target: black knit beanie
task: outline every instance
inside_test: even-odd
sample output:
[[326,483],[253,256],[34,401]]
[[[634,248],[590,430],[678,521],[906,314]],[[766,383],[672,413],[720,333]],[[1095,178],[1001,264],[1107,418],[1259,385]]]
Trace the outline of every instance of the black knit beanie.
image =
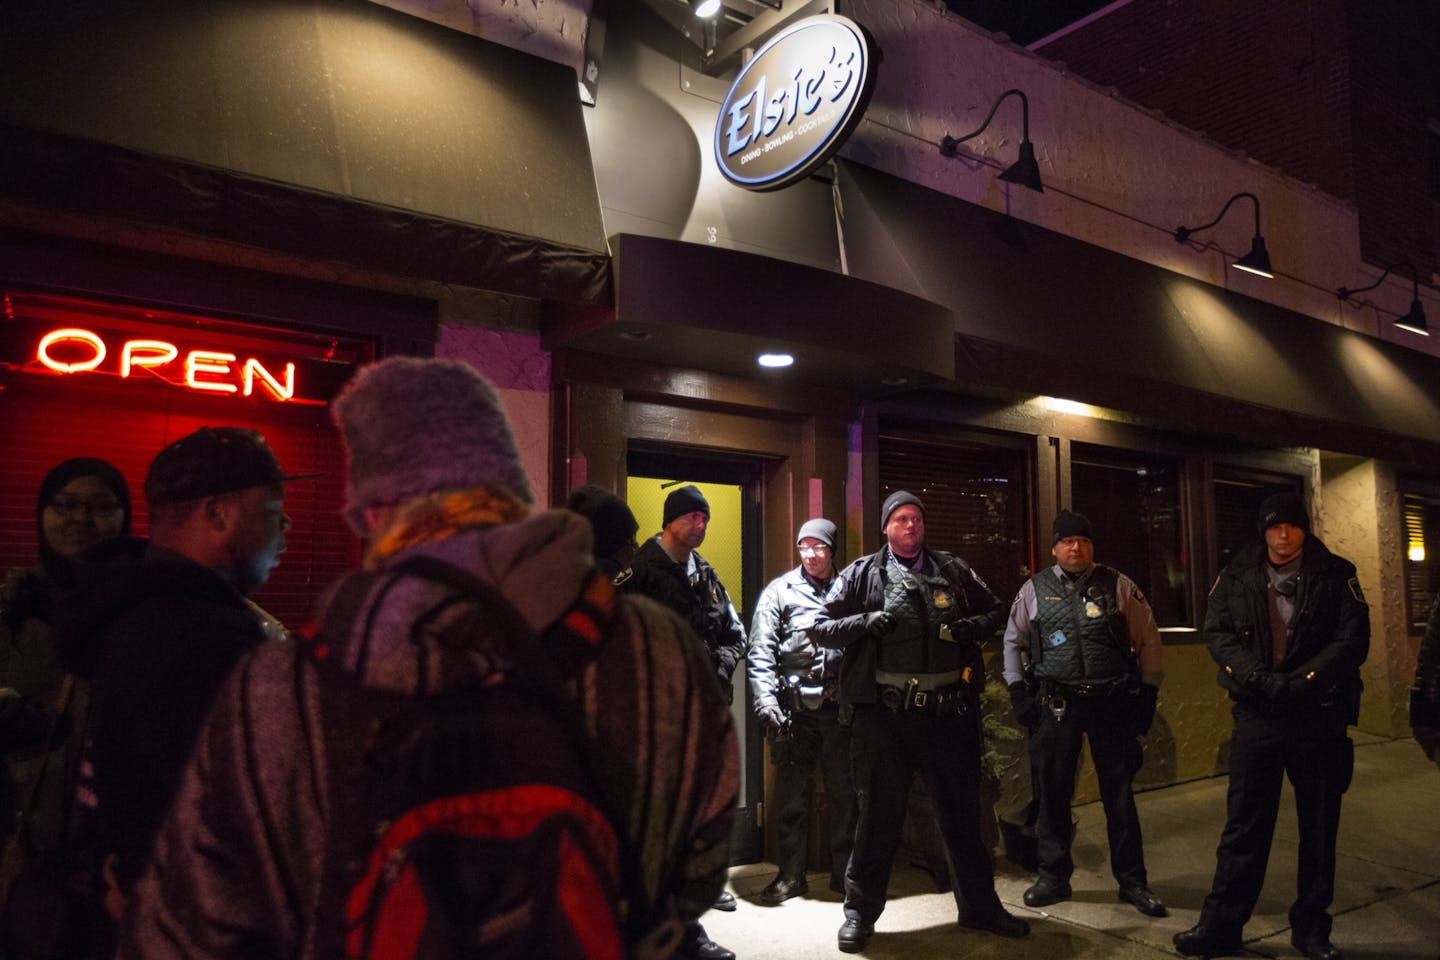
[[1270,526],[1283,523],[1292,525],[1301,529],[1308,534],[1310,530],[1310,521],[1303,499],[1295,493],[1285,492],[1271,495],[1262,502],[1258,511],[1257,524],[1259,532],[1262,536]]
[[567,503],[567,508],[585,517],[591,525],[594,535],[594,555],[598,558],[610,558],[622,547],[631,543],[638,529],[638,523],[626,503],[617,496],[598,486],[586,485],[573,490]]
[[698,488],[693,484],[677,488],[668,495],[664,504],[662,526],[667,526],[676,518],[692,512],[703,512],[709,519],[711,506]]
[[1088,518],[1082,514],[1068,510],[1061,510],[1054,520],[1052,545],[1070,537],[1082,537],[1093,540],[1092,526]]

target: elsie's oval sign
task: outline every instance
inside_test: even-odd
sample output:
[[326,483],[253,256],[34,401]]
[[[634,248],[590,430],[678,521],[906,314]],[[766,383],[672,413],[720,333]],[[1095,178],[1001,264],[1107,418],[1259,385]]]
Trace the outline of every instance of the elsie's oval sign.
[[797,182],[829,159],[859,121],[874,82],[873,52],[867,35],[850,19],[836,15],[819,15],[799,21],[768,40],[741,71],[723,102],[715,129],[714,154],[722,174],[733,183],[752,190],[774,190]]

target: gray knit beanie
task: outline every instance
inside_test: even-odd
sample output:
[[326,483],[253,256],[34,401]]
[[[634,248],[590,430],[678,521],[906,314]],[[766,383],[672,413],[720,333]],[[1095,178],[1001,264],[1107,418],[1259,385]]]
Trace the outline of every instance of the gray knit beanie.
[[458,361],[398,356],[361,368],[332,404],[332,417],[344,434],[349,463],[349,487],[346,517],[353,529],[363,533],[365,508],[401,502],[442,489],[483,487],[532,504],[534,495],[520,461],[508,419],[492,384],[470,366]]
[[807,521],[800,527],[796,537],[797,546],[804,540],[808,538],[817,540],[833,550],[837,534],[837,526],[832,522],[823,518],[815,518]]

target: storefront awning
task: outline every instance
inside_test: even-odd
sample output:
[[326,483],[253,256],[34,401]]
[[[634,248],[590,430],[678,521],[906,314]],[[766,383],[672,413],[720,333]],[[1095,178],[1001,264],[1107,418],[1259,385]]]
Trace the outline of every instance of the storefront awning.
[[44,5],[7,4],[0,13],[0,53],[8,78],[0,88],[0,221],[14,227],[126,243],[150,230],[154,246],[182,256],[214,257],[214,243],[251,247],[272,258],[301,258],[352,270],[579,304],[608,302],[608,252],[573,70],[370,3],[325,2],[281,5],[250,0],[158,0],[141,6],[89,4],[60,16]]
[[950,381],[954,359],[951,313],[937,304],[882,285],[804,265],[718,247],[622,233],[612,238],[615,302],[614,311],[557,312],[547,325],[546,344],[549,349],[568,348],[677,368],[702,370],[750,378],[766,373],[756,365],[759,353],[787,352],[796,363],[778,375],[789,381],[837,387],[863,397]]
[[853,273],[943,304],[953,310],[957,390],[984,388],[1060,397],[1131,412],[1183,429],[1234,435],[1274,446],[1304,445],[1413,462],[1440,462],[1440,360],[1156,267],[850,162],[841,162],[840,176],[846,257]]

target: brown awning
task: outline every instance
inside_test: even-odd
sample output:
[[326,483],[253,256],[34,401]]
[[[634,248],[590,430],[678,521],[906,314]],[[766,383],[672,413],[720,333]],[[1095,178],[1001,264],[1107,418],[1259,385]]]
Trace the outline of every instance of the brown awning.
[[0,89],[0,217],[17,228],[82,232],[86,222],[113,222],[439,282],[575,303],[608,303],[608,252],[573,70],[373,4],[330,0],[280,5],[251,0],[160,0],[140,5],[86,4],[59,12],[41,3],[0,6],[0,54],[8,77]]
[[574,349],[685,369],[696,369],[753,378],[764,373],[755,362],[761,352],[789,352],[796,364],[782,374],[787,381],[836,386],[864,398],[949,380],[953,374],[952,321],[948,310],[932,302],[882,285],[809,266],[708,245],[623,234],[610,239],[614,260],[615,310],[553,313],[547,324],[546,347]]
[[1182,429],[1238,436],[1275,446],[1307,445],[1410,462],[1440,462],[1440,360],[1126,257],[854,163],[842,161],[840,173],[847,260],[855,274],[945,304],[954,312],[957,390],[975,386],[1066,398],[1139,414]]

